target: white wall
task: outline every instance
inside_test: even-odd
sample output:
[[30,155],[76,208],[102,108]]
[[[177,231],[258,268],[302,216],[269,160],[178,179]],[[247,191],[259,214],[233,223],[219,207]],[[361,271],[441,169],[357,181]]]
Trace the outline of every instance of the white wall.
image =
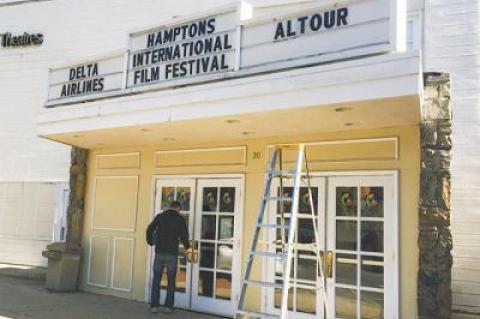
[[[0,32],[11,32],[16,35],[25,32],[44,33],[44,42],[40,47],[18,48],[0,48],[0,263],[5,262],[45,265],[46,260],[41,257],[41,252],[45,245],[53,240],[53,227],[55,212],[60,204],[56,193],[46,192],[40,200],[29,188],[47,189],[59,186],[68,179],[70,147],[36,137],[36,116],[46,99],[48,76],[48,68],[92,56],[126,48],[128,31],[160,23],[173,17],[201,11],[231,2],[230,0],[143,0],[139,1],[123,0],[82,0],[25,2],[19,1],[17,5],[11,5],[16,1],[0,0]],[[42,220],[38,220],[38,214],[42,214]],[[48,185],[44,182],[58,182]]]
[[453,143],[452,182],[452,209],[451,218],[454,249],[453,279],[452,284],[454,293],[453,300],[454,309],[465,311],[480,313],[480,149],[480,4],[478,0],[426,0],[425,11],[424,58],[426,71],[450,72],[452,79]]

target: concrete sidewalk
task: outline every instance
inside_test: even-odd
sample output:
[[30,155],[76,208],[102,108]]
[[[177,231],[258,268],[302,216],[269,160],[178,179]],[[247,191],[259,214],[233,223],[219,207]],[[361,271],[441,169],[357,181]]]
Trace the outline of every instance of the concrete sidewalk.
[[72,293],[53,293],[46,290],[42,282],[31,280],[0,275],[0,319],[114,319],[152,319],[157,318],[180,319],[199,319],[218,318],[218,317],[178,310],[173,315],[166,315],[162,313],[156,314],[150,314],[147,304],[139,302],[124,300],[119,298],[80,292]]

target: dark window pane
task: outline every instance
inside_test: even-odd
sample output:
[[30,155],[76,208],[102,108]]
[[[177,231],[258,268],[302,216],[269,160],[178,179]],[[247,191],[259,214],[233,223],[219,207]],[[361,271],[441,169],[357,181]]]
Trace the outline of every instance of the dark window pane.
[[367,222],[361,222],[361,250],[367,252],[383,252],[383,222]]
[[301,218],[303,219],[298,219],[298,238],[297,242],[302,243],[315,243],[315,236],[314,232],[313,223],[311,219],[305,219]]
[[[293,188],[291,187],[283,187],[283,194],[282,192],[280,186],[278,189],[278,195],[279,197],[292,198],[293,194]],[[283,213],[291,213],[291,210],[292,204],[293,203],[284,201],[285,202],[279,202],[277,213],[280,215],[281,215],[281,207],[283,207]]]
[[216,273],[216,297],[217,299],[230,300],[231,298],[231,294],[232,282],[231,275],[229,274]]
[[214,268],[215,250],[215,244],[209,243],[201,243],[200,248],[201,246],[200,253],[200,267],[205,268]]
[[361,272],[361,285],[365,287],[380,288],[384,288],[384,268],[383,257],[363,256],[362,255]]
[[357,255],[349,254],[336,254],[336,283],[352,285],[357,286],[357,268],[358,262]]
[[[300,189],[299,206],[299,212],[302,214],[311,214],[311,210],[310,195],[308,189],[308,187],[301,187]],[[318,213],[318,187],[311,187],[311,190],[313,199],[313,203],[315,215],[319,214]]]
[[202,208],[204,212],[216,212],[217,210],[218,198],[218,188],[212,187],[207,187],[203,189],[203,201]]
[[[308,187],[301,187],[299,197],[299,213],[304,214],[311,214],[311,206],[309,198],[310,198]],[[285,197],[292,198],[293,196],[293,187],[283,187],[283,196],[279,186],[277,193],[279,197]],[[315,214],[319,213],[318,212],[318,187],[313,187],[311,188],[313,199],[313,204],[315,208]],[[284,213],[291,213],[291,202],[282,202],[284,210]],[[281,212],[279,204],[277,212],[279,215]]]
[[222,216],[220,217],[219,218],[219,224],[218,239],[221,240],[233,240],[234,226],[234,217],[230,217]]
[[361,187],[361,216],[366,217],[384,217],[384,198],[383,187]]
[[350,250],[357,251],[357,221],[350,221],[336,220],[336,249],[345,250]]
[[361,305],[360,303],[361,311],[361,319],[384,319],[384,297],[382,293],[371,292],[365,291],[361,291]]
[[233,214],[235,207],[235,188],[233,187],[222,187],[220,191],[220,207],[219,211],[222,212],[232,212]]
[[357,319],[357,289],[336,288],[335,297],[335,312],[337,317],[344,319]]
[[200,271],[199,274],[199,284],[198,293],[200,296],[213,297],[214,277],[214,273],[209,271]]
[[216,216],[213,216],[205,215],[203,216],[202,217],[202,222],[201,239],[207,239],[214,240],[216,236]]
[[170,205],[170,203],[174,201],[175,199],[175,188],[173,187],[162,187],[162,191],[161,208],[163,210],[169,209]]
[[189,214],[181,213],[180,215],[183,217],[187,226],[187,230],[189,226]]
[[233,246],[229,245],[224,245],[220,244],[218,245],[217,254],[217,269],[226,270],[231,270],[232,268],[233,248]]
[[316,254],[310,251],[299,251],[298,253],[297,278],[303,280],[308,280],[315,281],[317,274],[317,258]]
[[336,216],[357,216],[357,187],[336,187]]
[[180,203],[182,212],[183,211],[190,211],[190,205],[191,191],[190,187],[178,187],[177,190],[176,196],[176,200]]

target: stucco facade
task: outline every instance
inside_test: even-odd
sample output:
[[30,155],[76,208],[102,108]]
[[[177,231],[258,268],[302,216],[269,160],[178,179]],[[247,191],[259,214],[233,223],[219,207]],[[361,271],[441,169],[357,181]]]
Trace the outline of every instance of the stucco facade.
[[[362,267],[358,266],[355,316],[402,318],[430,317],[422,312],[421,277],[430,266],[422,263],[423,236],[421,187],[422,151],[422,108],[431,91],[425,87],[423,72],[442,72],[451,74],[451,108],[453,112],[452,190],[453,271],[452,275],[453,305],[454,310],[478,313],[477,244],[475,205],[478,186],[476,164],[478,76],[475,65],[478,23],[476,1],[449,2],[441,1],[393,1],[407,17],[406,36],[395,34],[406,44],[383,48],[332,58],[315,57],[306,66],[290,61],[262,65],[262,60],[283,52],[296,53],[292,46],[265,55],[255,37],[236,38],[236,32],[254,29],[263,23],[262,17],[287,17],[300,6],[290,1],[253,1],[237,10],[241,23],[228,18],[237,16],[236,1],[75,1],[0,1],[0,27],[11,33],[40,32],[45,36],[40,47],[1,48],[0,99],[4,114],[2,150],[0,181],[21,183],[5,187],[3,220],[20,225],[37,204],[35,224],[43,225],[46,235],[51,228],[47,216],[65,194],[70,147],[35,137],[35,133],[48,139],[88,150],[86,180],[81,176],[78,193],[70,195],[70,221],[71,239],[82,243],[82,259],[79,285],[80,289],[147,302],[151,254],[144,240],[145,228],[162,206],[163,189],[190,187],[193,196],[190,209],[192,238],[204,244],[200,225],[204,214],[200,195],[208,186],[222,192],[234,187],[241,200],[235,214],[235,241],[230,245],[238,254],[235,267],[226,270],[182,264],[188,282],[178,300],[184,308],[229,316],[238,294],[238,287],[248,250],[271,145],[279,143],[306,143],[320,196],[323,196],[324,222],[336,218],[330,203],[335,190],[330,186],[348,179],[361,190],[385,179],[384,190],[394,189],[385,200],[391,208],[385,214],[398,219],[398,223],[382,219],[384,229],[386,251],[370,257],[389,259],[393,266],[383,271],[386,287],[361,287]],[[222,47],[232,70],[226,75],[194,78],[136,88],[135,81],[147,81],[146,73],[134,78],[127,51],[143,52],[140,43],[145,31],[163,24],[172,25],[194,20],[210,12],[217,14],[218,25],[230,25]],[[66,98],[57,87],[74,79],[93,78],[98,74],[79,71],[67,80],[58,80],[57,75],[92,61],[108,61],[111,72],[107,74],[123,87],[105,87],[110,92]],[[231,279],[230,304],[220,297],[207,301],[195,279],[205,281],[205,273]],[[307,292],[293,312],[299,317],[309,317],[313,307],[317,313],[325,300],[312,298]],[[256,308],[272,307],[272,295],[257,291],[247,295],[248,304]],[[337,286],[331,282],[329,302],[335,311],[335,289],[344,292],[352,286]],[[379,302],[362,300],[364,293],[374,300],[381,294],[389,307],[385,313],[377,307]],[[56,182],[39,188],[30,196],[28,182]],[[270,265],[256,265],[256,274],[267,277]],[[325,5],[321,0],[300,4],[307,9]],[[365,34],[354,37],[341,35],[343,40],[359,41]],[[47,192],[56,199],[36,202]],[[12,214],[22,204],[22,218]],[[225,212],[217,211],[215,219],[226,218]],[[337,234],[330,229],[325,224],[327,237]],[[228,4],[230,15],[219,17]],[[17,237],[29,230],[15,228]],[[334,237],[325,239],[325,251],[329,246]],[[449,234],[449,220],[441,225]],[[347,22],[340,19],[335,25],[341,28]],[[344,1],[344,19],[350,2]],[[207,242],[219,248],[222,241]],[[362,178],[371,182],[354,184]],[[241,43],[244,54],[237,51]],[[443,251],[448,259],[450,249]],[[220,284],[215,291],[225,289]]]

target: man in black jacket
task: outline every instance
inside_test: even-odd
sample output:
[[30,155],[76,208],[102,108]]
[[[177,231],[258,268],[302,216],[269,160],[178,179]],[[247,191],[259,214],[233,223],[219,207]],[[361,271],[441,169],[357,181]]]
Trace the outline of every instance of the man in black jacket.
[[165,267],[167,268],[167,276],[168,280],[167,293],[165,301],[165,312],[170,313],[173,311],[178,251],[180,240],[187,251],[191,247],[188,238],[188,231],[186,223],[184,219],[179,213],[181,207],[179,202],[173,201],[170,205],[169,209],[157,215],[147,228],[146,235],[147,243],[151,246],[155,245],[155,257],[153,269],[154,273],[151,290],[151,299],[150,306],[151,312],[156,313],[159,311],[160,292],[160,284],[162,279],[162,275]]

